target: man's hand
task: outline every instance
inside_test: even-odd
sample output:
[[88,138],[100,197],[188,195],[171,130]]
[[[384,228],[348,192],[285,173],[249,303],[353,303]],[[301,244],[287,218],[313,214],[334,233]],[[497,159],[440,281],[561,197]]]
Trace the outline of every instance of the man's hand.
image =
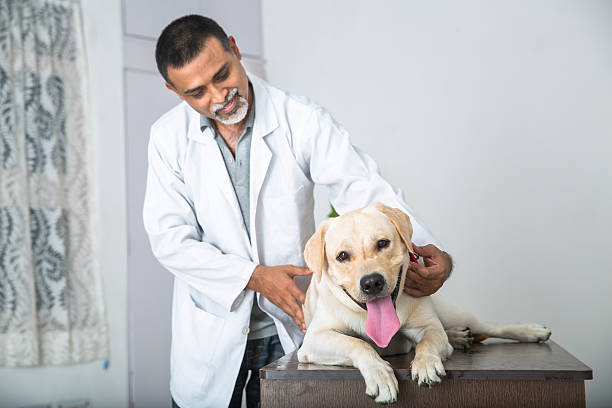
[[312,274],[307,268],[290,265],[275,266],[269,267],[258,265],[253,272],[246,287],[260,293],[290,316],[301,330],[305,333],[306,329],[302,307],[298,302],[303,304],[305,300],[305,295],[296,284],[293,279],[294,276],[302,276]]
[[413,248],[418,255],[423,258],[425,266],[421,265],[416,262],[411,261],[405,280],[404,292],[411,296],[416,297],[428,296],[438,291],[439,289],[450,275],[453,265],[452,259],[448,253],[442,251],[433,245],[430,244],[422,247],[417,246],[413,244]]

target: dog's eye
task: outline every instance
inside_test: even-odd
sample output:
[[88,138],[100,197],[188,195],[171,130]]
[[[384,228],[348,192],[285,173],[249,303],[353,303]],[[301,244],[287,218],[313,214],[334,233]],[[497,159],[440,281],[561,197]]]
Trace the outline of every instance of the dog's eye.
[[382,240],[378,240],[377,244],[377,248],[380,249],[381,249],[385,248],[389,246],[390,241],[386,239],[380,239]]
[[348,252],[343,251],[339,253],[336,258],[338,262],[344,262],[350,259]]

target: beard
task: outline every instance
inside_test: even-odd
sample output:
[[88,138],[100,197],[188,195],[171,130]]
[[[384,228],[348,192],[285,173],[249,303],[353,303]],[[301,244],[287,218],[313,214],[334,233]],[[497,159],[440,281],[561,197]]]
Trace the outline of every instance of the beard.
[[[240,122],[246,117],[249,106],[247,98],[243,96],[238,92],[238,88],[233,88],[228,94],[224,103],[220,104],[215,104],[210,111],[214,114],[214,119],[226,125],[232,125]],[[222,117],[219,111],[231,104],[235,97],[236,99],[236,105],[232,111]]]

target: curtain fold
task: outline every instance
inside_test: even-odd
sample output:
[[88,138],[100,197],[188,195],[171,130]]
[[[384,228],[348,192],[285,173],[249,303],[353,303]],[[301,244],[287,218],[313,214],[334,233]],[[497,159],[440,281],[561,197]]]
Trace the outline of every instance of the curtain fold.
[[93,199],[90,152],[91,136],[89,114],[86,59],[80,2],[68,0],[0,0],[0,366],[28,366],[75,363],[108,358],[108,335],[100,274],[94,261],[92,209]]

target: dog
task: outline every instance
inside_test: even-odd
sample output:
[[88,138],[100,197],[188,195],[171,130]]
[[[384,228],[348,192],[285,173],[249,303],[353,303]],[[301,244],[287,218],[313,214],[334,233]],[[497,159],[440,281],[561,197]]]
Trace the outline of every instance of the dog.
[[454,348],[468,348],[473,341],[493,337],[529,342],[544,342],[552,335],[550,329],[538,324],[506,325],[482,322],[436,295],[414,298],[402,291],[412,251],[412,227],[408,215],[398,209],[376,203],[367,207],[324,221],[307,243],[304,252],[305,261],[314,274],[302,306],[307,329],[302,346],[298,349],[298,360],[302,363],[353,366],[360,370],[366,385],[366,394],[379,403],[391,403],[397,400],[398,382],[389,363],[382,356],[407,353],[415,346],[415,356],[411,364],[411,377],[420,385],[435,385],[445,373],[443,361],[451,355]]

